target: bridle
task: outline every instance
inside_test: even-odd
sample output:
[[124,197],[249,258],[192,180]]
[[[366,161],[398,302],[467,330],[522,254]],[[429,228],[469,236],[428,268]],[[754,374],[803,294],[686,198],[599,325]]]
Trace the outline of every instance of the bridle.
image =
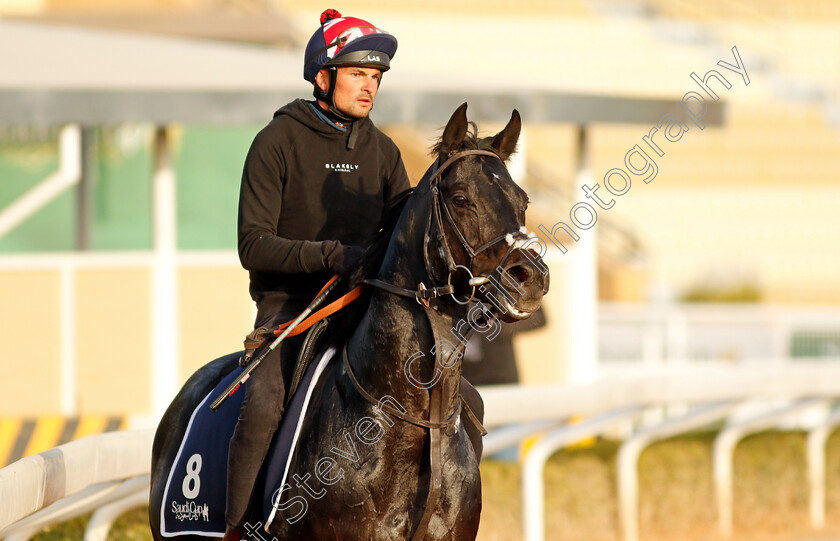
[[[506,241],[509,246],[497,267],[503,266],[518,244],[513,239],[520,240],[528,237],[521,231],[512,232],[501,235],[476,248],[471,245],[453,218],[451,212],[442,199],[441,191],[439,187],[443,172],[459,159],[472,155],[487,156],[502,160],[497,154],[491,151],[474,149],[461,151],[451,156],[436,168],[430,176],[430,190],[432,194],[432,208],[427,221],[424,237],[424,262],[427,274],[432,281],[435,277],[428,248],[430,244],[433,222],[436,229],[436,239],[439,244],[440,255],[447,268],[447,284],[428,288],[421,282],[415,292],[377,279],[367,279],[366,283],[398,295],[415,298],[419,303],[429,307],[429,301],[449,294],[455,302],[462,305],[468,304],[475,297],[475,288],[489,281],[489,276],[476,276],[473,269],[473,262],[478,255],[502,241]],[[462,265],[455,262],[444,228],[444,219],[453,231],[458,242],[468,256],[467,265]],[[464,300],[458,298],[452,281],[454,274],[464,271],[469,277],[467,282],[471,289],[468,297]]]

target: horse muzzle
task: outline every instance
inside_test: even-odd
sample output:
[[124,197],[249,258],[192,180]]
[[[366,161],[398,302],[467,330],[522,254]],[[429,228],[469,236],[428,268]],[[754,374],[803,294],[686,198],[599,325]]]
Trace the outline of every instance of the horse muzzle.
[[515,249],[506,259],[503,266],[498,266],[492,274],[480,285],[479,290],[487,301],[494,306],[500,314],[502,320],[506,322],[513,322],[526,319],[539,308],[543,296],[548,292],[550,280],[549,269],[535,251],[528,249]]

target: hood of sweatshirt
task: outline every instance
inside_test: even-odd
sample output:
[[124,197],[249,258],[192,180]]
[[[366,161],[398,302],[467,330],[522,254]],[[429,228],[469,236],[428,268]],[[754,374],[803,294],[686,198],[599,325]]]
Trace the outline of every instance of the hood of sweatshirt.
[[[332,125],[319,116],[314,109],[318,106],[303,99],[297,99],[277,110],[274,114],[274,120],[285,114],[300,123],[320,133],[335,135],[341,137],[347,137],[350,131],[350,126],[348,125],[346,130],[342,130]],[[364,125],[370,122],[369,117],[359,119],[355,119],[352,123],[356,129],[362,129]]]

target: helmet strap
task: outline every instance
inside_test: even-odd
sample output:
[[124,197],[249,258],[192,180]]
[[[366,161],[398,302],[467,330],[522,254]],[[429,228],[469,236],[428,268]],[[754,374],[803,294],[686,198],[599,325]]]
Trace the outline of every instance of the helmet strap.
[[313,84],[313,95],[317,100],[325,102],[330,108],[334,107],[333,99],[336,83],[337,70],[335,66],[329,66],[329,81],[327,91],[322,90],[317,83]]
[[334,102],[334,95],[337,78],[337,66],[328,66],[329,72],[329,83],[328,88],[325,92],[316,84],[313,85],[313,94],[316,99],[325,102],[328,106],[328,111],[343,123],[351,123],[357,119],[348,115],[337,108]]

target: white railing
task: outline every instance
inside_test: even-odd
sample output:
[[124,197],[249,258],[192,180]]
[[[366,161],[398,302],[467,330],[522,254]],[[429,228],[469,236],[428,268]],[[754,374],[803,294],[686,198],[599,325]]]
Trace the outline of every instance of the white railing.
[[603,375],[620,372],[623,367],[638,370],[639,364],[656,369],[669,364],[685,362],[717,362],[736,363],[753,359],[840,356],[840,310],[836,307],[777,305],[757,303],[677,303],[660,305],[604,302],[599,304],[599,367]]
[[109,523],[108,518],[125,509],[125,504],[142,505],[148,501],[149,479],[153,430],[136,430],[110,433],[84,438],[20,460],[0,470],[0,538],[18,541],[26,540],[46,526],[64,521],[97,509],[97,518],[90,521],[85,541],[106,540]]
[[[729,462],[735,445],[727,442],[785,421],[793,411],[809,406],[814,410],[809,417],[804,417],[809,434],[808,468],[809,472],[812,526],[817,530],[824,526],[825,488],[825,443],[831,430],[840,423],[840,413],[828,411],[826,404],[840,396],[840,362],[801,361],[793,364],[787,359],[778,359],[727,368],[718,366],[675,366],[635,377],[615,377],[581,385],[530,387],[503,386],[480,389],[484,398],[487,424],[492,429],[486,439],[487,451],[499,449],[498,439],[510,442],[511,425],[518,425],[523,438],[539,432],[544,435],[525,455],[523,467],[523,524],[526,541],[541,541],[545,538],[543,470],[549,457],[564,447],[604,434],[615,434],[618,428],[630,432],[620,447],[617,460],[618,502],[623,538],[627,541],[638,541],[638,481],[636,475],[638,458],[646,447],[657,440],[686,432],[715,421],[725,421],[734,428],[721,431],[716,444],[716,464]],[[726,497],[732,482],[731,471],[719,466],[715,480],[721,531],[725,538],[731,531],[726,521],[731,514],[732,499]],[[644,412],[659,411],[677,405],[686,410],[683,415],[645,422]],[[539,424],[548,420],[561,421],[581,418],[585,421],[551,427]]]
[[[714,367],[673,368],[652,376],[614,378],[584,385],[520,386],[482,387],[486,408],[486,423],[490,429],[485,448],[490,454],[539,432],[544,436],[526,454],[523,469],[524,528],[527,541],[544,540],[544,466],[549,457],[561,448],[597,435],[623,433],[624,439],[617,458],[619,512],[625,541],[638,540],[637,477],[638,457],[648,444],[714,421],[728,420],[715,443],[715,482],[722,536],[732,533],[726,522],[731,515],[731,456],[738,441],[749,433],[790,422],[791,415],[796,414],[796,426],[808,429],[808,461],[812,525],[816,530],[824,526],[825,492],[825,445],[828,435],[840,422],[840,410],[830,411],[827,404],[840,397],[840,363],[802,361],[795,364],[769,360],[765,364],[723,369]],[[127,509],[147,504],[152,430],[95,435],[19,461],[0,471],[0,538],[23,541],[44,527],[96,509],[85,536],[86,541],[103,541],[115,517]],[[650,411],[680,410],[684,413],[651,421]]]
[[62,127],[59,137],[59,169],[36,186],[4,208],[0,208],[0,237],[16,227],[72,186],[78,184],[82,177],[82,136],[80,126],[71,125]]

